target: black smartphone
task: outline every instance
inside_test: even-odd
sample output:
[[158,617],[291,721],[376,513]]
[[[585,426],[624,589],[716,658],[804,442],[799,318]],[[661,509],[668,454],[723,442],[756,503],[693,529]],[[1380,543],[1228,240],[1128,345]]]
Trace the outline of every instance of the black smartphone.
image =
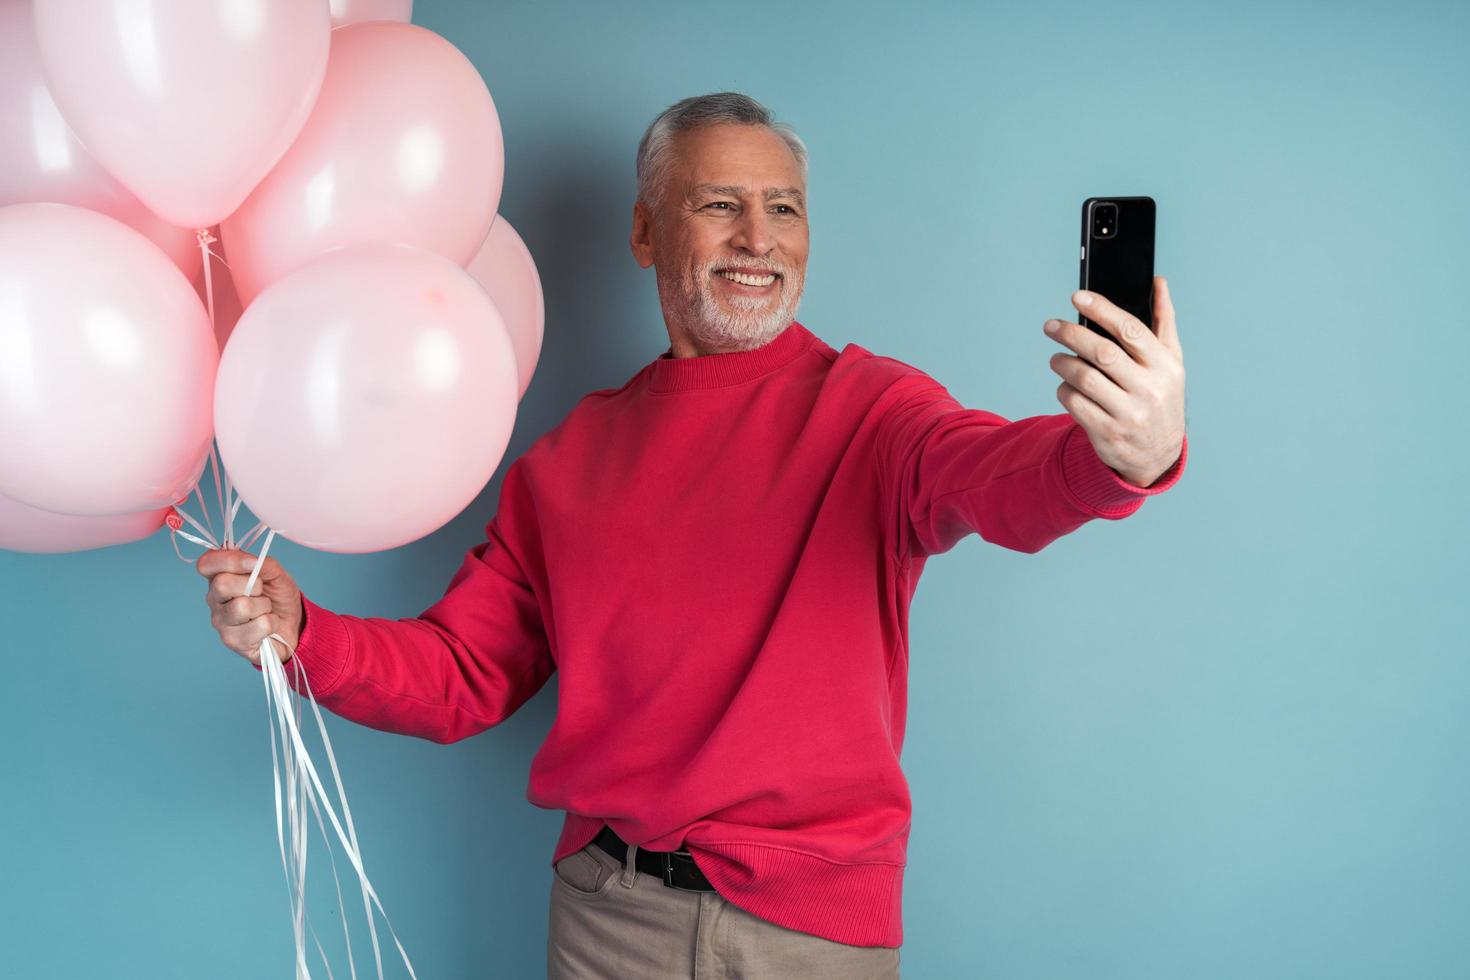
[[[1153,330],[1152,299],[1156,204],[1150,196],[1087,198],[1082,205],[1082,234],[1080,264],[1080,288],[1096,293],[1136,316],[1148,329]],[[1079,322],[1099,335],[1113,339],[1112,334],[1083,316]]]

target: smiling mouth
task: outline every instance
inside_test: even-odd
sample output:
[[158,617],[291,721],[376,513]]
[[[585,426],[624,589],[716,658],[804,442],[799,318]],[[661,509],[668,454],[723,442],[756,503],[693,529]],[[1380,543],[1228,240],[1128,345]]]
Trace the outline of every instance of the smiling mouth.
[[763,270],[755,271],[745,271],[734,269],[722,269],[714,271],[716,275],[728,282],[753,289],[763,289],[772,285],[781,276],[773,272]]

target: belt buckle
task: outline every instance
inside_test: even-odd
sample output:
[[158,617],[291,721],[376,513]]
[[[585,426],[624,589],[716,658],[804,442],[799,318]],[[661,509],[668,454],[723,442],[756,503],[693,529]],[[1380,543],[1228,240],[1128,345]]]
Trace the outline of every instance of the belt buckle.
[[677,885],[673,880],[673,858],[675,854],[681,854],[692,858],[691,853],[687,851],[678,851],[664,852],[660,855],[662,864],[662,874],[665,885],[680,890],[697,892],[701,889],[692,889]]

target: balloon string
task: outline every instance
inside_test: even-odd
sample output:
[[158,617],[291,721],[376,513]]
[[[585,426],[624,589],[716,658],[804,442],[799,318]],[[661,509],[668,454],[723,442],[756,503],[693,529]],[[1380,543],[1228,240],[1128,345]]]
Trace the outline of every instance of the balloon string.
[[[366,873],[350,807],[322,714],[294,651],[278,632],[261,641],[260,654],[269,718],[273,713],[281,742],[281,755],[276,752],[276,729],[270,730],[278,843],[291,905],[297,980],[311,980],[306,958],[305,934],[308,930],[330,980],[334,979],[324,948],[306,909],[307,844],[313,815],[327,847],[342,919],[351,976],[357,978],[339,876],[321,812],[324,806],[333,828],[359,878],[372,946],[377,975],[382,980],[383,966],[374,908],[384,917],[396,948],[412,979],[418,980],[406,951]],[[308,700],[323,741],[342,810],[340,821],[301,738],[302,700]],[[171,542],[179,559],[187,561],[177,545],[180,537],[207,549],[220,547],[208,530],[182,507],[183,499],[171,511],[168,518]],[[261,521],[247,533],[243,546],[248,547],[264,531],[265,537],[243,594],[252,593],[276,533]],[[288,651],[299,688],[306,690],[306,698],[293,698],[273,640]],[[283,758],[286,771],[287,813],[282,812],[280,771]],[[283,816],[291,841],[288,861]],[[201,537],[184,530],[185,522],[200,532]],[[243,501],[235,498],[231,517]]]
[[[223,484],[220,471],[221,469],[215,445],[212,441],[210,448],[210,462],[215,488],[215,496],[223,521],[226,514],[223,497]],[[226,546],[229,539],[226,537]]]
[[[177,503],[173,508],[173,513],[196,529],[204,539],[204,544],[208,547],[218,547],[213,535],[208,529],[186,511]],[[184,532],[181,527],[173,528],[175,532],[199,543],[199,539]]]
[[[322,817],[314,795],[307,794],[323,842],[328,854],[334,880],[334,884],[339,904],[340,919],[344,934],[344,942],[349,962],[349,969],[352,980],[356,980],[356,973],[350,935],[340,881],[330,840],[326,835],[325,822]],[[334,980],[330,966],[318,940],[317,945],[328,973],[328,980]],[[297,664],[297,676],[300,676],[299,664]],[[309,925],[309,913],[307,919]]]
[[[288,698],[291,689],[286,681],[285,672],[271,641],[276,639],[286,645],[279,635],[272,635],[261,642],[261,664],[267,699],[275,698],[277,723],[284,721],[282,735],[283,745],[287,744],[284,736],[289,729],[290,743],[295,746],[294,758],[304,770],[333,827],[337,837],[360,879],[372,937],[378,976],[382,978],[382,965],[372,907],[384,916],[398,952],[413,980],[417,978],[407,954],[381,902],[366,873],[340,774],[321,713],[304,673],[296,663],[296,676],[300,685],[305,688],[322,737],[347,825],[346,832],[330,801],[320,777],[305,748],[299,726],[289,711],[282,710],[282,703]],[[291,782],[291,774],[288,766],[288,796]]]
[[[301,791],[302,800],[309,803],[330,861],[339,908],[340,917],[352,980],[356,980],[355,964],[340,881],[330,840],[326,837],[325,824],[314,794],[308,791],[308,784],[302,772],[297,774]],[[302,903],[300,913],[304,918],[328,975],[328,980],[335,980],[328,958],[305,907],[304,892],[299,892]],[[306,817],[304,806],[300,806],[302,824],[300,828],[302,861],[300,877],[304,884],[306,839],[309,835],[310,822]],[[302,718],[300,701],[297,697],[294,708],[296,720],[299,728]],[[300,662],[294,662],[295,673],[299,683],[301,676]],[[277,634],[272,634],[272,638],[279,640],[283,646],[290,646]],[[274,735],[272,735],[272,747],[274,751]]]
[[301,820],[306,817],[301,801],[306,782],[282,722],[281,727],[281,756],[285,761],[286,776],[287,818],[285,825],[290,831],[290,857],[288,861],[282,821],[280,763],[277,757],[275,726],[280,720],[281,702],[273,703],[267,686],[268,735],[270,739],[274,775],[273,784],[278,844],[289,901],[295,949],[295,975],[298,980],[310,980],[311,974],[306,962],[306,952],[302,927],[304,921],[310,931],[330,977],[331,973],[327,958],[305,906],[305,890],[306,842],[301,832]]
[[231,502],[228,514],[225,533],[229,543],[228,547],[236,547],[236,538],[234,530],[235,521],[243,502],[243,497],[237,493],[226,471],[225,477],[226,481],[226,496]]
[[264,522],[258,522],[256,525],[243,535],[240,541],[240,548],[247,551],[263,533],[268,529]]
[[214,533],[214,528],[211,516],[206,502],[198,483],[196,481],[193,491],[194,497],[198,502],[200,507],[200,511],[210,532]]
[[209,245],[217,240],[207,228],[196,229],[196,236],[202,253],[205,290],[208,313],[212,332],[215,327],[215,309],[213,295],[210,263],[211,253]]
[[[360,851],[345,793],[341,785],[340,776],[321,717],[316,708],[314,697],[307,688],[313,704],[313,711],[317,713],[317,720],[327,747],[328,754],[334,778],[337,782],[347,826],[347,836],[343,838],[344,847],[348,846],[350,838],[349,856],[353,858],[354,865],[362,878],[365,913],[368,917],[370,931],[379,977],[382,976],[381,954],[379,950],[375,921],[369,901],[370,893],[372,902],[378,902],[376,894],[372,892],[361,863]],[[305,841],[304,836],[309,827],[310,817],[303,806],[298,809],[293,803],[289,816],[292,828],[302,835],[299,852],[293,848],[293,856],[299,865],[297,899],[299,903],[294,924],[297,932],[298,958],[302,955],[304,948],[301,932],[301,915],[304,908]],[[244,595],[251,595],[275,535],[274,529],[269,529],[266,534],[262,546],[244,590]],[[270,659],[279,662],[279,658],[272,645],[269,637],[261,643],[262,670],[275,670],[265,666],[265,660]],[[298,742],[298,752],[292,756],[302,758],[308,767],[311,761],[306,755],[304,747]],[[292,796],[291,782],[294,781],[294,772],[288,768],[288,796]],[[412,975],[412,967],[408,963],[407,957],[400,944],[399,948]],[[310,791],[303,779],[301,791],[304,795]],[[328,811],[336,826],[336,818],[327,802]],[[297,726],[292,728],[292,734],[299,740]],[[305,969],[304,962],[298,962],[298,972]],[[297,676],[301,678],[300,665],[296,662]],[[325,793],[318,782],[317,787],[325,799]],[[342,837],[341,826],[337,824],[338,835]],[[315,810],[316,804],[314,798],[310,803]],[[295,704],[299,711],[300,705],[299,697]],[[316,779],[314,769],[311,778]],[[320,821],[319,810],[317,816]],[[395,932],[395,944],[397,939]]]
[[[220,464],[216,445],[212,442],[210,448],[210,463],[216,490],[216,498],[222,518],[223,530],[222,548],[228,549],[236,547],[234,522],[243,501],[237,497],[228,472]],[[217,331],[217,320],[212,281],[212,259],[219,261],[228,268],[228,264],[208,246],[219,240],[207,227],[196,229],[196,238],[201,250],[206,305],[212,332]],[[211,532],[214,526],[201,497],[200,502]]]
[[[170,533],[172,545],[180,560],[193,562],[198,560],[184,557],[176,539],[181,538],[208,550],[229,549],[237,546],[234,529],[235,521],[243,504],[243,498],[235,494],[227,475],[222,476],[223,468],[219,463],[216,448],[211,444],[209,462],[214,476],[216,501],[220,509],[223,528],[222,540],[217,539],[212,517],[206,499],[197,482],[192,492],[199,505],[202,522],[189,513],[184,506],[188,499],[187,495],[173,506],[165,521]],[[237,545],[242,548],[249,548],[258,537],[268,529],[264,522],[259,522],[246,534],[246,539]],[[183,529],[186,523],[197,531],[198,536]],[[232,500],[228,509],[225,504],[226,494]]]
[[[223,547],[227,549],[234,547],[233,518],[238,507],[234,507],[233,489],[226,471],[221,482],[221,469],[213,442],[210,449],[210,461],[216,488],[216,495],[222,518],[223,528]],[[217,257],[208,246],[218,240],[207,228],[196,229],[196,237],[201,250],[206,303],[211,332],[217,334],[216,308],[213,293],[211,259]]]
[[246,596],[250,595],[256,582],[275,535],[275,531],[272,529],[267,532],[260,552],[256,560],[244,592]]

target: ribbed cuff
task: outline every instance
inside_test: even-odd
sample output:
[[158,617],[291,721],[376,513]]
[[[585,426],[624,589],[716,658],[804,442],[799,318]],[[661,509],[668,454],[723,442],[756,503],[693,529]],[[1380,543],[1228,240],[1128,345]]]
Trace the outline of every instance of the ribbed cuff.
[[[296,679],[298,669],[305,674],[313,695],[319,700],[333,691],[342,679],[351,652],[350,637],[340,617],[331,611],[312,602],[301,595],[304,616],[301,633],[293,657],[283,667],[288,684],[301,695],[306,692]],[[263,669],[258,665],[251,664],[257,670]]]
[[1147,488],[1137,487],[1123,479],[1100,459],[1081,425],[1075,422],[1064,437],[1062,447],[1062,468],[1064,484],[1078,506],[1101,517],[1115,519],[1127,516],[1137,510],[1145,497],[1162,493],[1178,482],[1187,460],[1187,433],[1183,439],[1180,455],[1173,465]]

